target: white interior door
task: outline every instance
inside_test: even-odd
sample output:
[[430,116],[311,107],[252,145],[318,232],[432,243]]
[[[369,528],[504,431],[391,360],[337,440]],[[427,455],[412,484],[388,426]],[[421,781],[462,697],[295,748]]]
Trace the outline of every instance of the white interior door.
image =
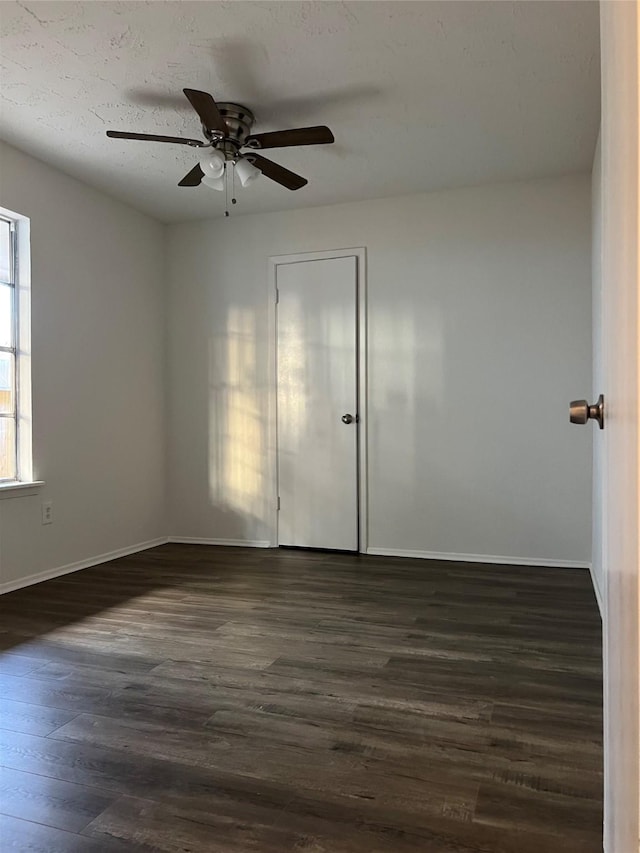
[[279,509],[278,518],[278,545],[351,550],[358,550],[358,450],[357,275],[356,258],[352,256],[281,264],[276,267],[277,305],[277,428]]
[[603,489],[595,495],[596,533],[600,525],[603,539],[593,558],[602,557],[603,596],[605,751],[605,853],[638,853],[640,828],[639,799],[640,751],[639,714],[639,558],[640,460],[638,450],[640,436],[638,386],[640,375],[638,283],[639,279],[639,96],[638,25],[640,21],[638,1],[601,3],[602,89],[602,162],[601,293],[594,306],[600,318],[601,334],[594,344],[602,349],[602,392],[605,396],[605,428],[596,447],[602,473]]

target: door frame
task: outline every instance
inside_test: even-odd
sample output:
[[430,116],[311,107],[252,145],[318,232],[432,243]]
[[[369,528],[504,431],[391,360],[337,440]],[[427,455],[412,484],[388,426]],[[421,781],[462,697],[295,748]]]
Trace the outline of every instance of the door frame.
[[358,553],[366,553],[368,541],[367,441],[368,433],[367,404],[367,303],[366,280],[366,249],[362,247],[277,255],[268,257],[268,405],[267,442],[269,487],[273,507],[270,540],[271,547],[278,547],[278,455],[277,408],[277,266],[312,261],[351,257],[356,259],[357,379],[358,435],[358,480],[357,484],[358,504]]

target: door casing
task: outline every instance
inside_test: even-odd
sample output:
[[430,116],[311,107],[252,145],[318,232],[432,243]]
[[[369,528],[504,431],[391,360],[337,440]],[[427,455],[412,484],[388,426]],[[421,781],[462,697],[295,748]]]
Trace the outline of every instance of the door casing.
[[277,404],[277,268],[281,265],[310,261],[349,257],[356,257],[358,342],[357,353],[358,417],[358,551],[366,554],[368,538],[367,508],[368,504],[367,479],[367,435],[368,429],[367,406],[367,310],[366,287],[366,248],[360,247],[271,256],[268,260],[268,403],[268,474],[271,485],[272,503],[271,547],[278,547],[278,475]]

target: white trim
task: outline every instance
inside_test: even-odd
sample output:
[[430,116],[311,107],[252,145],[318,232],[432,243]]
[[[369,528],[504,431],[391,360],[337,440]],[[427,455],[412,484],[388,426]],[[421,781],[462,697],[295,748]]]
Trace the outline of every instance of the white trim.
[[0,584],[0,594],[7,593],[28,586],[107,562],[118,558],[123,557],[167,543],[167,537],[159,537],[159,538],[98,555],[87,559],[37,573],[14,581],[10,581]]
[[169,536],[165,541],[170,543],[189,544],[195,544],[215,546],[241,547],[262,548],[268,548],[273,547],[270,541],[266,540],[248,540],[226,539],[215,539],[195,537]]
[[338,258],[355,257],[357,270],[358,362],[359,469],[358,480],[359,551],[367,554],[368,530],[368,504],[367,459],[368,431],[367,406],[368,397],[367,340],[366,247],[349,248],[271,256],[268,260],[267,292],[268,306],[268,415],[267,432],[268,476],[272,486],[273,515],[270,547],[278,547],[278,515],[277,448],[276,371],[277,341],[276,324],[277,312],[275,295],[277,266],[287,264]]
[[16,419],[16,456],[17,476],[20,481],[33,482],[32,437],[31,347],[31,261],[30,238],[30,218],[0,206],[0,215],[12,222],[15,230],[15,254],[16,268],[13,275],[14,297],[14,311],[17,322],[15,326],[15,361],[16,399],[15,403]]
[[358,498],[359,526],[359,549],[360,553],[366,553],[369,539],[368,520],[368,336],[367,272],[366,261],[367,263],[366,248],[358,249],[356,254],[358,285],[358,403],[359,425],[358,439],[359,465]]
[[278,508],[277,443],[277,370],[276,366],[277,346],[277,315],[276,294],[276,257],[268,258],[267,287],[268,345],[267,368],[267,422],[266,426],[267,484],[271,483],[272,505],[270,543],[271,547],[278,547]]
[[37,494],[41,487],[45,485],[45,481],[29,481],[25,482],[19,481],[11,481],[0,483],[0,500],[10,498],[25,497]]
[[446,561],[514,565],[537,567],[566,568],[579,569],[590,569],[590,564],[584,561],[562,560],[555,560],[544,558],[531,558],[496,555],[483,555],[463,553],[437,552],[369,547],[366,552],[370,555],[400,557]]
[[601,619],[604,619],[604,613],[603,598],[596,577],[593,566],[590,563],[589,568],[592,584],[600,613]]

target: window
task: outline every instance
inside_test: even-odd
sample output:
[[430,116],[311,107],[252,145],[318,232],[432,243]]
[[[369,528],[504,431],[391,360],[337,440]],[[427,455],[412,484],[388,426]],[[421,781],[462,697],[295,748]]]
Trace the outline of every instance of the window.
[[24,483],[32,482],[31,440],[30,299],[29,219],[0,208],[0,489],[19,487]]
[[17,259],[16,254],[16,227],[14,222],[3,217],[0,221],[0,481],[16,480],[18,475],[17,432],[17,332],[18,326],[17,315],[16,278]]

